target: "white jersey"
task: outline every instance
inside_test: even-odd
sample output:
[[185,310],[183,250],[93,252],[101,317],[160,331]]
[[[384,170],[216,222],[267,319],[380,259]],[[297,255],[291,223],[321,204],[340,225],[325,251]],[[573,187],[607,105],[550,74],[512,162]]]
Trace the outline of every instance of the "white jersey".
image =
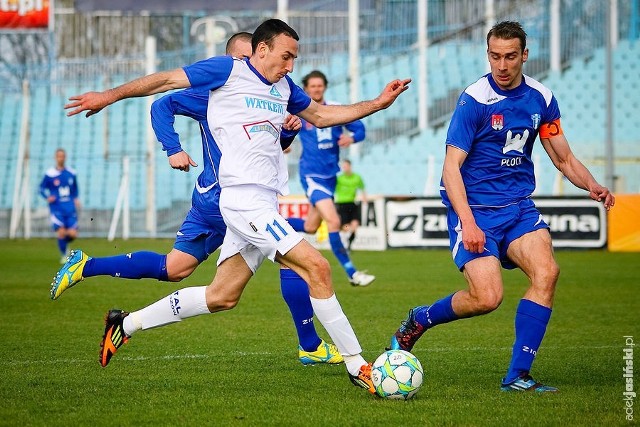
[[307,108],[311,100],[288,76],[273,84],[264,79],[247,61],[223,57],[215,57],[184,68],[193,87],[207,87],[210,91],[207,118],[210,130],[222,153],[219,172],[219,180],[221,188],[247,184],[253,184],[271,189],[282,195],[289,194],[287,163],[280,145],[279,137],[287,112],[295,114]]

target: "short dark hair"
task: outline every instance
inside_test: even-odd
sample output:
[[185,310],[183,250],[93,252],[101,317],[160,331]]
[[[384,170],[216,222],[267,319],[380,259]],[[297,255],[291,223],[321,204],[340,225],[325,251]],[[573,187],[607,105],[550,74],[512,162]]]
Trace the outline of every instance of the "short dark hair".
[[260,42],[265,42],[270,49],[274,46],[272,44],[274,38],[281,34],[284,34],[298,41],[299,37],[295,30],[283,21],[278,19],[268,19],[258,26],[253,34],[252,41],[252,51],[256,51],[257,47]]
[[302,79],[302,83],[304,87],[306,87],[310,78],[321,78],[326,86],[328,86],[328,81],[325,74],[318,70],[314,70],[305,75]]
[[233,34],[228,40],[226,44],[226,54],[229,55],[231,50],[232,50],[232,47],[236,41],[244,41],[251,42],[252,38],[252,34],[248,32],[239,32],[234,34]]
[[520,39],[521,49],[523,52],[526,47],[526,39],[527,35],[522,26],[519,22],[511,21],[503,21],[494,25],[488,33],[487,36],[487,49],[489,46],[489,40],[492,36],[500,39],[507,40],[516,38]]

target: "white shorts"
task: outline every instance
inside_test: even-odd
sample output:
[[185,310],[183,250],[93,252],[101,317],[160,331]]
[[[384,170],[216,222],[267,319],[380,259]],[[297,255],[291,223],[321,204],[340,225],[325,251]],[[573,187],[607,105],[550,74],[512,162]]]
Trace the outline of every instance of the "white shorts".
[[275,191],[252,185],[243,185],[222,188],[220,198],[220,210],[227,228],[220,255],[217,264],[219,265],[225,260],[239,253],[254,274],[265,258],[275,261],[276,253],[284,255],[303,239],[279,213],[277,195]]

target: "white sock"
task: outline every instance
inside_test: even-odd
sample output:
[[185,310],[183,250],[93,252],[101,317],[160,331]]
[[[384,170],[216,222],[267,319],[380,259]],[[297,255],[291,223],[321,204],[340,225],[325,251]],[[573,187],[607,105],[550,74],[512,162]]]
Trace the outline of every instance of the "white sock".
[[149,329],[180,321],[187,318],[203,314],[210,313],[206,303],[206,286],[183,288],[140,310],[131,313],[124,318],[123,325],[124,332],[129,336],[139,330]]
[[367,363],[361,355],[362,350],[357,338],[334,293],[330,298],[324,299],[317,299],[310,296],[310,300],[315,314],[324,327],[338,349],[344,358],[346,367],[350,374],[357,375],[361,366]]

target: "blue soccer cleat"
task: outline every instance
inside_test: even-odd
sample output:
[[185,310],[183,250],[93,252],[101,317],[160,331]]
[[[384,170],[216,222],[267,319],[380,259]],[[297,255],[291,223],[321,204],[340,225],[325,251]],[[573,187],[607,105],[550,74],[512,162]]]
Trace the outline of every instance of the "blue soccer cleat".
[[309,352],[305,351],[300,345],[298,351],[300,362],[304,365],[323,364],[339,364],[344,362],[343,358],[334,344],[327,343],[323,339],[315,351]]
[[422,307],[417,307],[410,310],[409,313],[408,318],[402,322],[400,327],[391,338],[390,346],[386,350],[400,350],[411,351],[416,342],[426,331],[425,327],[415,320],[415,313],[417,308],[424,308]]
[[501,390],[507,392],[511,392],[515,391],[520,392],[534,392],[538,393],[551,392],[558,392],[557,388],[549,386],[536,382],[529,374],[525,372],[513,381],[508,383],[504,383],[504,378],[501,384]]
[[81,250],[73,250],[65,263],[57,273],[51,284],[50,292],[50,296],[52,300],[56,299],[67,289],[73,286],[84,279],[82,275],[84,267],[87,261],[92,259]]

